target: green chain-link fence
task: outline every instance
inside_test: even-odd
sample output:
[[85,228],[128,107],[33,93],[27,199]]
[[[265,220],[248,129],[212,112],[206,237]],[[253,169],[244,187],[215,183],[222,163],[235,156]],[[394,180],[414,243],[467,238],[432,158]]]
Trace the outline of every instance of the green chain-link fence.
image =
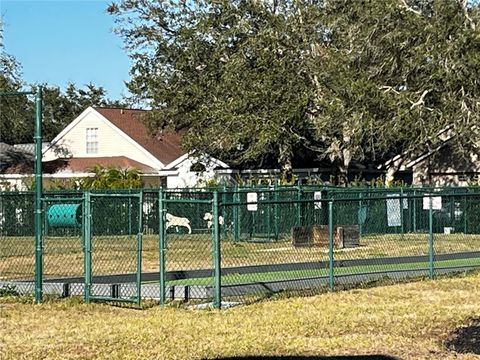
[[35,284],[34,194],[29,192],[0,192],[0,287],[10,286],[20,293],[32,293],[36,286],[42,288],[44,294],[81,295],[87,300],[108,300],[138,303],[143,299],[154,299],[162,303],[177,300],[213,301],[214,306],[220,306],[222,301],[247,302],[277,291],[330,288],[388,277],[394,280],[415,276],[433,276],[437,274],[480,267],[480,192],[475,188],[449,188],[347,189],[307,186],[271,187],[258,188],[180,189],[171,190],[91,191],[47,192],[42,201],[43,236],[42,261],[42,284]]

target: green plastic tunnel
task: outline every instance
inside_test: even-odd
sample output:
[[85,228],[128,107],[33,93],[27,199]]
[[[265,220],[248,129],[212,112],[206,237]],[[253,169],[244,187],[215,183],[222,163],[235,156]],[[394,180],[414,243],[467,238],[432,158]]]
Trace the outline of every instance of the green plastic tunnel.
[[82,209],[81,204],[56,204],[50,206],[47,211],[48,226],[55,227],[79,227],[82,221]]

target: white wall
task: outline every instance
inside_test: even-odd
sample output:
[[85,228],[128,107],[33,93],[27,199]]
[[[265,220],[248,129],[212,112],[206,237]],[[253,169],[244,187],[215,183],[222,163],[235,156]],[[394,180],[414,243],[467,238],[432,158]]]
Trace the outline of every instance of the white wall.
[[[45,152],[43,161],[47,161],[54,160],[60,156],[54,150],[60,148],[65,148],[68,152],[69,156],[76,157],[102,157],[125,156],[159,170],[162,166],[151,155],[147,154],[134,144],[129,137],[125,136],[120,132],[100,115],[95,110],[91,109],[91,111],[87,111],[79,122],[73,127],[56,143],[54,148],[51,148]],[[86,128],[98,128],[98,153],[90,154],[86,152]]]
[[176,167],[177,175],[169,175],[167,178],[167,188],[174,188],[193,187],[200,186],[207,181],[211,180],[216,179],[216,174],[213,169],[215,165],[210,165],[203,163],[206,167],[206,171],[200,173],[189,171],[194,161],[193,159],[187,158],[183,161]]

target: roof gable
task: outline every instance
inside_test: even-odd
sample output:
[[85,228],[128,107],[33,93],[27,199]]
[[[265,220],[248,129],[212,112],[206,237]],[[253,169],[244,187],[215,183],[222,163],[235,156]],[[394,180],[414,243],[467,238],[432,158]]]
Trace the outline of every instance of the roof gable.
[[114,125],[130,137],[164,164],[168,164],[186,153],[181,149],[181,141],[182,137],[180,133],[176,132],[166,132],[159,136],[152,136],[140,118],[147,112],[145,110],[112,108],[103,108],[97,107],[93,108]]

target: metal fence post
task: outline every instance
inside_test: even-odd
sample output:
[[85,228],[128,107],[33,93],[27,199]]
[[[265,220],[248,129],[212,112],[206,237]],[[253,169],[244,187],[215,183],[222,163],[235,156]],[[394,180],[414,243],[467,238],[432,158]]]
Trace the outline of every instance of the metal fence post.
[[233,197],[234,204],[233,211],[233,220],[234,240],[235,242],[240,241],[240,213],[239,215],[240,209],[240,198],[238,189],[238,185],[235,185]]
[[404,195],[403,188],[400,188],[400,213],[401,229],[401,233],[403,237],[405,231],[404,226],[404,210],[403,201],[404,201],[403,197]]
[[[226,203],[227,201],[227,187],[224,182],[224,184],[222,190],[222,203]],[[229,221],[225,207],[222,207],[221,211],[224,223],[226,225]],[[221,230],[222,234],[225,235],[226,233],[227,226],[223,226]]]
[[434,273],[434,263],[433,232],[433,213],[432,204],[433,200],[431,195],[430,194],[429,201],[429,277],[433,279]]
[[39,86],[37,90],[35,100],[36,109],[35,128],[34,140],[35,140],[35,215],[34,219],[35,225],[35,300],[37,304],[42,302],[43,292],[43,250],[42,227],[42,192],[43,188],[42,183],[42,97],[42,90]]
[[302,190],[299,184],[297,187],[297,193],[296,212],[296,226],[302,226],[302,222],[301,205]]
[[413,210],[413,232],[416,233],[417,231],[417,221],[416,202],[417,202],[416,195],[416,190],[414,190],[413,193],[414,199],[413,197],[413,202],[412,206]]
[[329,247],[329,284],[330,290],[334,291],[334,253],[333,249],[334,245],[334,237],[333,214],[333,202],[329,200],[328,207],[328,225]]
[[158,203],[159,231],[159,275],[160,297],[160,304],[164,305],[166,301],[166,288],[165,265],[165,252],[166,248],[165,246],[166,242],[165,219],[165,211],[164,192],[163,188],[160,188],[158,196]]
[[220,243],[219,220],[219,209],[218,192],[216,189],[213,194],[212,212],[213,216],[213,237],[214,277],[214,301],[213,306],[216,308],[221,308],[221,252]]
[[359,192],[359,209],[357,213],[357,218],[359,226],[359,235],[361,238],[362,234],[362,230],[363,210],[363,203],[362,199],[363,197],[363,193],[361,192]]
[[279,219],[280,218],[279,213],[279,208],[278,199],[279,201],[278,194],[278,189],[277,180],[275,180],[274,185],[274,225],[275,239],[278,240],[280,236]]
[[91,276],[91,222],[92,218],[91,213],[91,200],[90,191],[85,191],[84,196],[84,212],[85,210],[84,219],[84,239],[85,243],[84,264],[84,297],[87,304],[90,300],[91,292],[91,283],[92,285]]
[[[143,237],[143,190],[140,190],[138,201],[139,201],[138,229],[137,236],[137,270],[136,274],[137,296],[137,304],[140,305],[141,301],[141,286],[142,264],[142,259]],[[131,216],[131,211],[130,214]],[[130,199],[131,202],[131,198]]]

